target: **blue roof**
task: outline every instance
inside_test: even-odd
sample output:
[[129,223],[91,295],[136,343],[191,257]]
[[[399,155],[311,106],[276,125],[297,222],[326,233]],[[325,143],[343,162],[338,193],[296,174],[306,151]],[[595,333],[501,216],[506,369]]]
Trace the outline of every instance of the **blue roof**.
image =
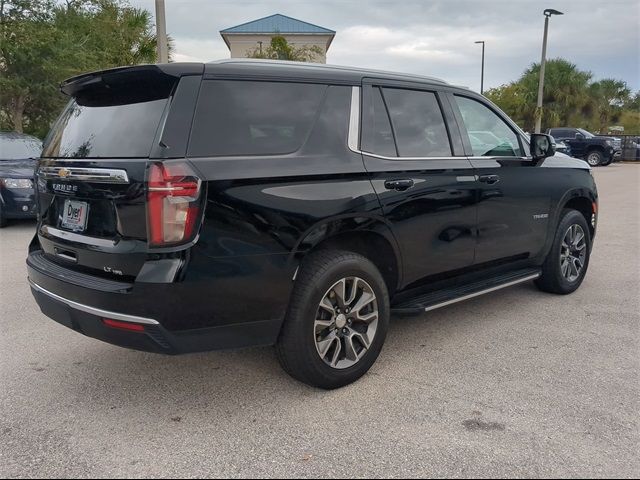
[[337,32],[280,14],[276,14],[266,17],[220,31],[221,34],[232,33],[242,33],[245,34],[260,33],[307,34],[334,34]]

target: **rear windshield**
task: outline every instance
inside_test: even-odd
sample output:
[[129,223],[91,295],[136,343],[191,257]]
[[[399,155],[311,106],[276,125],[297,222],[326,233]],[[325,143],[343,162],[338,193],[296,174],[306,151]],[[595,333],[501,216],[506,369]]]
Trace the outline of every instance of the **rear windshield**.
[[148,157],[165,107],[167,103],[167,98],[131,103],[122,103],[122,99],[115,99],[111,102],[97,102],[93,99],[77,98],[70,101],[45,141],[42,157],[87,158],[115,158]]
[[296,151],[302,146],[310,131],[327,89],[327,85],[260,81],[241,81],[210,80],[203,82],[193,127],[189,149],[189,155],[195,157],[218,156],[287,154]]

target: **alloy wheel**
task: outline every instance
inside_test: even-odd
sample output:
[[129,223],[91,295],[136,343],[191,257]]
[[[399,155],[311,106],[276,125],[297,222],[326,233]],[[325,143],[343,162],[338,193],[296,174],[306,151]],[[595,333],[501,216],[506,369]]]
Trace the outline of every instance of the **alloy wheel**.
[[589,154],[587,158],[587,162],[591,167],[598,166],[600,163],[600,156],[599,154],[594,152],[594,153]]
[[560,257],[560,267],[562,276],[570,282],[574,282],[579,279],[585,265],[587,252],[586,235],[582,227],[578,224],[574,224],[568,228],[562,241]]
[[324,295],[318,307],[314,324],[314,333],[316,348],[319,355],[326,364],[335,369],[346,369],[358,363],[363,357],[371,346],[376,334],[379,315],[377,298],[373,289],[366,281],[358,277],[346,277],[335,283]]

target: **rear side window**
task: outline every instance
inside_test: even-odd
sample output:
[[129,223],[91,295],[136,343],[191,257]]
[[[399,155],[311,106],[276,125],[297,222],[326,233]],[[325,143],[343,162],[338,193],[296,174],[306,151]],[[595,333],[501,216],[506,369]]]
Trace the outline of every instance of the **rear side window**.
[[277,82],[207,80],[202,85],[194,121],[188,155],[194,157],[288,154],[297,151],[305,142],[317,116],[327,89],[327,85]]
[[363,134],[363,149],[367,152],[385,156],[396,157],[397,153],[392,129],[387,109],[384,102],[380,89],[376,87],[372,88],[372,123],[370,129],[368,127]]
[[392,88],[383,88],[384,97],[394,130],[399,157],[428,157],[451,156],[452,152],[442,112],[435,94],[430,92]]

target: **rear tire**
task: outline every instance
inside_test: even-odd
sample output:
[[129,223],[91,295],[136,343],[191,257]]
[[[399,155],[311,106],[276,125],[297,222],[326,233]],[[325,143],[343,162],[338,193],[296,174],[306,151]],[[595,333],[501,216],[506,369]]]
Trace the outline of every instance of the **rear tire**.
[[297,380],[322,389],[336,389],[347,385],[359,379],[370,369],[379,355],[386,337],[390,312],[388,291],[382,275],[370,260],[356,253],[337,250],[322,250],[312,254],[303,261],[296,280],[285,320],[276,348],[277,356],[284,370]]
[[596,167],[602,165],[604,158],[603,153],[598,150],[592,150],[587,153],[586,160],[588,164],[592,167]]
[[585,217],[579,211],[568,209],[564,209],[561,220],[558,226],[552,247],[542,267],[542,275],[535,282],[539,289],[547,292],[559,294],[570,294],[579,288],[585,277],[588,268],[591,250],[591,234]]

